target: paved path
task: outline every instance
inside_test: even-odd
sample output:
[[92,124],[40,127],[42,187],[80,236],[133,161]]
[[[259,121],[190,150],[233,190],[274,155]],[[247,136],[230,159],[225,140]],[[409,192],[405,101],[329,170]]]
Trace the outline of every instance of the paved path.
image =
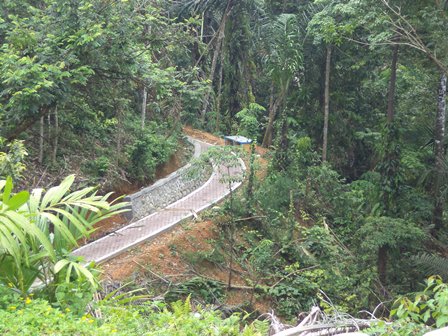
[[[220,170],[214,166],[214,170],[208,181],[203,185],[185,197],[171,204],[165,208],[133,223],[117,231],[84,246],[74,251],[73,255],[84,256],[87,262],[94,261],[97,263],[103,262],[144,241],[154,237],[177,224],[184,219],[188,218],[205,209],[222,199],[229,194],[228,185],[220,182],[221,176]],[[211,145],[201,141],[194,139],[192,140],[201,145],[201,152],[206,151]],[[236,168],[231,169],[231,174],[240,174],[245,167],[241,160],[241,166]],[[232,185],[233,190],[239,187],[242,184],[239,182]]]

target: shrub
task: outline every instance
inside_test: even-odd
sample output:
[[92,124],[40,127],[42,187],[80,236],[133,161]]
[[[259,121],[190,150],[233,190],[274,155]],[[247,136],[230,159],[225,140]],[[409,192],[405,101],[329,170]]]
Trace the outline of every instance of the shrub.
[[406,336],[411,335],[420,336],[432,329],[444,327],[448,325],[448,285],[442,282],[441,278],[431,277],[426,282],[426,287],[422,292],[413,294],[413,298],[405,296],[398,299],[395,303],[390,315],[391,323],[387,323],[384,321],[379,322],[368,331],[376,335],[381,336],[393,335],[396,336]]
[[174,152],[176,147],[177,141],[175,137],[167,137],[159,131],[161,127],[151,124],[144,129],[138,132],[136,137],[127,149],[129,160],[127,170],[132,178],[137,181],[142,183],[149,180],[153,179],[158,165],[165,163]]
[[12,143],[6,144],[6,140],[0,136],[0,149],[5,146],[6,152],[0,151],[0,178],[6,178],[7,176],[11,176],[13,180],[17,180],[22,176],[22,172],[25,170],[25,166],[23,162],[28,153],[25,148],[22,141],[13,141]]
[[191,279],[178,285],[174,288],[170,290],[166,293],[165,298],[168,302],[173,302],[191,295],[195,298],[200,299],[206,303],[214,303],[220,300],[224,295],[224,284],[220,282],[213,280],[199,277],[195,277]]
[[252,336],[258,336],[265,335],[267,331],[267,324],[257,321],[249,325],[244,325],[244,319],[237,313],[226,319],[222,319],[218,311],[211,311],[198,307],[193,311],[188,298],[185,302],[180,301],[168,306],[154,304],[137,306],[101,306],[102,318],[96,318],[89,314],[78,316],[72,312],[69,307],[63,310],[51,306],[46,300],[29,298],[13,302],[5,309],[0,309],[0,334],[13,336],[50,335],[77,335],[81,336],[94,335],[102,336],[117,335],[127,336],[132,335],[163,336],[192,335],[222,335],[235,336],[239,335]]

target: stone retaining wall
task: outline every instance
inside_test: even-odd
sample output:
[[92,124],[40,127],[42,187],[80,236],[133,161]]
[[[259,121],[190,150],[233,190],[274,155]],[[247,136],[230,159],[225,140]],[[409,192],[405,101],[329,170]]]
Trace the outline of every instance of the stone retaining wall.
[[[134,194],[127,196],[124,200],[131,203],[131,211],[125,213],[129,220],[135,221],[145,217],[184,197],[199,187],[207,181],[211,174],[211,169],[201,168],[203,171],[198,174],[188,174],[190,169],[197,169],[192,167],[190,163],[150,186]],[[188,141],[194,145],[194,151],[193,158],[199,157],[201,153],[199,144],[188,138]],[[195,177],[190,176],[195,175]]]

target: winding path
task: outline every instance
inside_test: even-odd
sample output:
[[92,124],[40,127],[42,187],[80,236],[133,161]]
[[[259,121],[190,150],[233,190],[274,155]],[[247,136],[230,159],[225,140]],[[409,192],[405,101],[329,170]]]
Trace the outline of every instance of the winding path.
[[[174,226],[184,219],[194,216],[199,212],[209,207],[224,198],[230,193],[227,185],[220,182],[222,176],[218,167],[214,167],[213,173],[206,183],[191,193],[161,210],[126,226],[119,230],[84,246],[74,251],[73,254],[79,256],[83,256],[86,262],[93,261],[97,263],[103,262],[142,242],[152,238]],[[196,139],[192,138],[190,139],[200,146],[200,152],[203,153],[212,145]],[[230,174],[240,174],[246,167],[241,159],[241,163],[240,167],[232,168]],[[240,186],[241,182],[232,183],[232,191]]]

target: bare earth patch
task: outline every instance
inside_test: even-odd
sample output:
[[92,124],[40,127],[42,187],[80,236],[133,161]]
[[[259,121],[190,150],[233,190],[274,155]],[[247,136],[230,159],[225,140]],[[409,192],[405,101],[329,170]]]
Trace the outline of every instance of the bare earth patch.
[[[175,283],[184,281],[199,274],[205,277],[227,283],[228,272],[209,262],[203,262],[199,265],[195,265],[194,269],[183,259],[182,255],[204,251],[208,251],[214,247],[209,243],[218,237],[218,229],[212,221],[201,221],[178,225],[173,229],[122,254],[100,265],[102,270],[102,279],[117,282],[124,282],[130,280],[141,280],[149,276],[153,278],[161,277]],[[239,289],[227,291],[224,304],[231,305],[238,305],[249,300],[251,296],[251,290]],[[259,313],[266,313],[271,304],[265,299],[255,299],[253,306]],[[232,285],[246,287],[246,283],[241,275],[242,271],[237,265],[233,267],[238,271],[233,274]]]

